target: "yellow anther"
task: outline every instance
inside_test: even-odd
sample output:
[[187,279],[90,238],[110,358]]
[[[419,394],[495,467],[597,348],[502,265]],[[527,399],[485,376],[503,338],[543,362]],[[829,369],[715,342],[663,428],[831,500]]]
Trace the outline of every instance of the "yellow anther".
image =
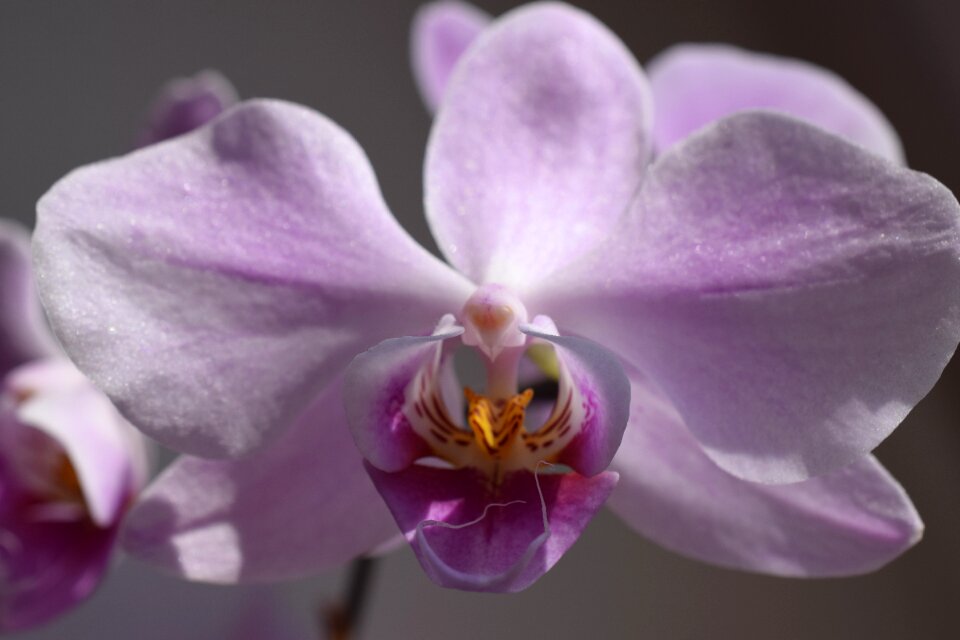
[[533,397],[533,391],[530,389],[506,399],[494,400],[465,388],[464,392],[468,403],[467,421],[473,432],[478,445],[488,456],[497,457],[511,446],[522,429],[526,409]]

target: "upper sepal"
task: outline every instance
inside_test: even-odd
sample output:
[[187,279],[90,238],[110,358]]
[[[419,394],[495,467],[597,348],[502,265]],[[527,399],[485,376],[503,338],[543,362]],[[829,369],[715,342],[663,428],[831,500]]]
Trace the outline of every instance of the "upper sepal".
[[445,94],[430,136],[425,164],[425,202],[428,221],[440,248],[451,263],[477,284],[497,282],[522,293],[548,278],[552,272],[593,247],[611,231],[637,191],[650,154],[650,98],[646,78],[630,52],[603,24],[580,10],[558,3],[536,3],[512,11],[492,22],[461,58]]

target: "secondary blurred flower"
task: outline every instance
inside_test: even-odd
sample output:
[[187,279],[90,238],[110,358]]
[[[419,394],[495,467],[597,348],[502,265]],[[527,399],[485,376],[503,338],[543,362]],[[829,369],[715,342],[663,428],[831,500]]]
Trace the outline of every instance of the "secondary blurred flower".
[[[655,117],[651,133],[655,150],[660,153],[707,124],[736,112],[751,109],[769,109],[797,117],[843,137],[895,162],[903,162],[902,147],[893,128],[877,107],[835,73],[804,61],[766,54],[749,52],[723,44],[678,44],[655,57],[647,65]],[[491,21],[491,17],[467,2],[442,1],[428,4],[419,10],[412,25],[411,42],[413,71],[425,103],[433,111],[438,106],[458,60]]]
[[[915,542],[922,526],[902,490],[869,454],[936,381],[960,337],[958,203],[942,185],[802,122],[774,113],[743,113],[708,126],[651,162],[650,91],[641,69],[619,41],[594,19],[565,5],[539,4],[512,12],[492,25],[457,64],[432,130],[425,170],[427,216],[439,246],[459,274],[413,243],[386,210],[368,162],[348,133],[307,108],[274,101],[248,101],[195,134],[75,171],[40,201],[35,253],[48,312],[69,353],[138,426],[176,448],[203,456],[248,456],[236,461],[183,457],[159,479],[130,518],[124,541],[130,551],[191,578],[219,581],[292,577],[341,562],[388,539],[392,528],[350,442],[347,422],[373,480],[430,577],[449,587],[504,591],[525,588],[558,561],[614,487],[617,468],[622,478],[614,506],[634,527],[681,551],[719,563],[785,575],[837,575],[874,569]],[[557,403],[541,424],[526,418],[535,399],[516,385],[518,360],[527,348],[553,349],[558,377]],[[487,364],[487,387],[461,393],[453,379],[450,352],[474,349]]]
[[137,146],[141,147],[175,137],[191,131],[207,123],[238,101],[237,93],[229,81],[218,72],[211,70],[202,71],[191,77],[173,79],[165,85],[154,100],[147,119],[138,136]]
[[0,350],[2,385],[0,392],[0,632],[21,629],[47,621],[88,597],[98,584],[109,563],[120,520],[130,501],[146,481],[146,457],[141,436],[124,422],[106,399],[57,351],[46,331],[34,294],[29,264],[29,241],[26,232],[9,223],[1,223],[0,228]]
[[[147,446],[142,437],[123,420],[104,395],[93,387],[60,352],[47,329],[35,294],[29,260],[29,236],[13,223],[0,222],[0,487],[0,632],[21,629],[46,622],[87,598],[96,589],[108,567],[122,517],[148,478]],[[177,80],[164,87],[153,107],[150,124],[140,137],[144,143],[178,135],[213,118],[232,98],[233,92],[226,80],[214,72],[204,72],[193,78]]]

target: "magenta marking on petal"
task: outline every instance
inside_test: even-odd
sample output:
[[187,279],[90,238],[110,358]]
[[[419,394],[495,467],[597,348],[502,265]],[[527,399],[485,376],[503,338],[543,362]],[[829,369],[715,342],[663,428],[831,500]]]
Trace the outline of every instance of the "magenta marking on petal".
[[[527,325],[521,329],[530,337],[550,343],[556,349],[560,368],[560,381],[559,398],[563,400],[569,395],[573,404],[570,408],[571,415],[562,423],[571,427],[569,431],[559,429],[555,446],[558,455],[556,461],[570,466],[583,475],[592,476],[605,470],[619,447],[629,415],[630,385],[617,356],[595,343],[579,337],[554,335],[534,325]],[[552,323],[541,320],[541,327],[549,327]],[[555,417],[564,409],[562,405],[558,405]]]
[[[433,335],[389,339],[358,355],[346,370],[343,398],[347,419],[357,446],[364,457],[374,465],[386,471],[395,471],[405,468],[418,458],[429,455],[431,451],[427,443],[429,427],[423,429],[416,419],[416,401],[418,390],[436,377],[440,366],[443,342],[462,334],[463,328],[454,325],[452,316],[445,316]],[[425,413],[432,408],[420,404],[420,411]]]

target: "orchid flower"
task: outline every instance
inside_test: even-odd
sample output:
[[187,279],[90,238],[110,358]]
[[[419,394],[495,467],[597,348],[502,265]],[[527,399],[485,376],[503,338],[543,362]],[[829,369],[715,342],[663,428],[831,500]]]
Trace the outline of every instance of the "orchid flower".
[[[19,225],[0,222],[0,457],[0,632],[22,629],[44,623],[85,600],[96,589],[110,564],[122,517],[147,480],[149,451],[144,438],[127,424],[110,403],[60,352],[47,328],[35,293],[29,257],[29,236]],[[210,71],[193,78],[174,81],[162,90],[152,110],[150,126],[140,138],[156,140],[181,132],[190,124],[199,125],[217,115],[209,100],[211,92],[225,99],[229,86],[224,78]]]
[[[139,428],[186,454],[161,476],[130,515],[123,538],[128,551],[191,579],[225,582],[287,578],[330,567],[389,540],[400,526],[427,574],[442,586],[510,592],[529,586],[556,563],[615,489],[611,504],[635,529],[676,550],[723,565],[786,576],[841,575],[874,570],[915,543],[923,526],[903,490],[869,454],[933,386],[960,339],[959,204],[938,182],[785,114],[747,111],[709,125],[653,157],[652,91],[642,70],[621,42],[594,18],[564,4],[520,7],[490,24],[456,63],[434,121],[425,166],[426,218],[449,267],[415,244],[388,213],[365,155],[346,131],[308,108],[272,100],[246,101],[195,133],[74,171],[40,200],[34,248],[44,305],[69,355]],[[520,362],[534,351],[556,377],[556,402],[545,412],[533,411],[539,398],[517,384]],[[461,389],[451,362],[456,351],[473,353],[486,364],[486,387]]]

